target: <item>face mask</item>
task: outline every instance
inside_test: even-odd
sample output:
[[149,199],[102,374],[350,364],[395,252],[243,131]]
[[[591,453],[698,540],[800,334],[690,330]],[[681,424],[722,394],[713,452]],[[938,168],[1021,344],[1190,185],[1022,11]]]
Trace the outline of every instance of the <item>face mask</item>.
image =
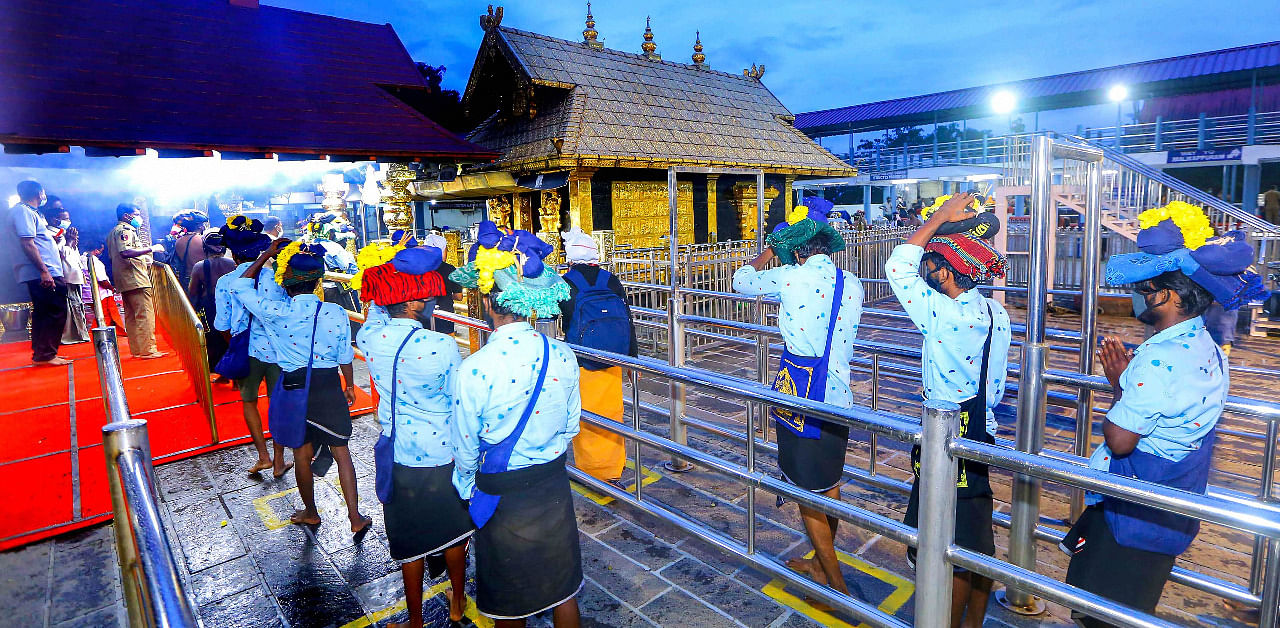
[[61,220],[58,224],[58,228],[62,230],[68,229],[72,224],[70,220]]
[[1147,300],[1150,295],[1143,295],[1134,293],[1134,308],[1135,316],[1138,320],[1146,325],[1154,325],[1158,319],[1158,315],[1154,309],[1165,305],[1171,297],[1167,296],[1159,302],[1152,304]]
[[939,281],[935,278],[940,270],[935,268],[933,272],[926,272],[924,278],[928,287],[938,292],[942,292],[942,287]]
[[424,307],[416,313],[416,319],[422,324],[424,328],[430,329],[433,328],[434,322],[434,318],[433,314],[435,307],[433,300],[428,300],[424,302]]
[[141,228],[143,224],[141,218],[134,216],[128,223],[135,228]]

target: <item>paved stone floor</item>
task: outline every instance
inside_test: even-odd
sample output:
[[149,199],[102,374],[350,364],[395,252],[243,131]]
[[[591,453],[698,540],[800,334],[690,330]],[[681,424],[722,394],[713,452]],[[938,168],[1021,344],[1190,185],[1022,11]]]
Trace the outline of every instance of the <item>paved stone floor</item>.
[[[196,610],[204,627],[298,626],[379,626],[405,618],[399,571],[387,554],[381,511],[373,493],[372,454],[377,422],[370,415],[357,420],[351,445],[357,466],[362,509],[375,519],[375,530],[358,544],[351,540],[333,470],[316,487],[324,524],[314,531],[286,524],[287,515],[300,505],[291,474],[280,480],[252,478],[242,472],[255,458],[247,446],[164,465],[157,472],[167,523]],[[578,600],[587,626],[852,626],[850,618],[818,612],[785,587],[672,526],[623,503],[611,502],[582,489],[575,497],[587,580]],[[89,627],[125,625],[110,524],[0,554],[0,625]],[[657,501],[741,543],[746,541],[746,489],[704,468],[676,475],[662,468],[663,457],[647,449],[640,454],[644,499]],[[911,623],[914,589],[902,546],[845,523],[837,538],[851,592]],[[1180,564],[1240,583],[1247,573],[1250,538],[1208,525]],[[794,504],[777,505],[771,495],[758,493],[758,551],[784,559],[808,552]],[[1186,625],[1245,626],[1227,617],[1215,598],[1171,584],[1158,611],[1163,617]],[[1240,436],[1218,447],[1214,483],[1257,488],[1260,442]],[[842,487],[843,498],[860,507],[900,520],[906,496],[850,483]],[[690,415],[741,429],[743,412],[738,403],[689,391]],[[696,352],[698,366],[753,377],[753,357],[730,346],[706,346]],[[879,384],[884,408],[914,415],[918,383],[887,376]],[[1015,616],[991,603],[987,626],[1068,626],[1066,609],[1052,605],[1048,614],[1034,619]],[[690,429],[690,445],[737,463],[745,462],[742,443]],[[1242,339],[1232,362],[1276,367],[1275,340]],[[878,473],[907,480],[906,449],[882,439],[876,455]],[[1068,408],[1054,407],[1049,422],[1049,448],[1069,451],[1074,423]],[[1066,517],[1068,495],[1060,487],[1046,486],[1042,500],[1047,524]],[[426,607],[432,625],[447,626],[446,584],[433,581]],[[1066,557],[1043,543],[1038,554],[1040,572],[1062,578]],[[669,397],[665,384],[655,379],[642,380],[642,401],[663,406]],[[854,434],[847,463],[866,467],[869,450],[866,435]],[[1261,397],[1273,383],[1236,379],[1232,392]],[[1008,474],[995,474],[998,510],[1008,512]],[[666,433],[666,414],[645,413],[645,430]],[[1106,319],[1103,327],[1132,336],[1135,327],[1120,319]],[[912,345],[907,335],[881,331],[867,336]],[[855,372],[856,391],[869,400],[870,377]],[[997,555],[1004,559],[1008,535],[997,527]],[[1010,415],[1001,412],[1001,436],[1012,436]],[[761,470],[777,475],[771,456],[760,456]],[[1258,426],[1232,420],[1241,432],[1258,431]],[[532,625],[549,625],[549,617],[539,617]],[[475,626],[491,624],[472,615]]]

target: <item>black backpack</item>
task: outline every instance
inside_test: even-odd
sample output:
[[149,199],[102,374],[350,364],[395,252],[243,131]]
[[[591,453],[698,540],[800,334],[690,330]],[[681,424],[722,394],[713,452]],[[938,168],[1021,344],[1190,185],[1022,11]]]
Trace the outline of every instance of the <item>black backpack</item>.
[[[571,269],[563,278],[577,289],[571,321],[565,332],[565,342],[625,355],[630,351],[631,325],[625,301],[607,287],[612,274],[601,269],[594,283],[588,284],[584,276],[576,269]],[[579,362],[581,366],[590,370],[602,370],[610,365],[584,359]]]

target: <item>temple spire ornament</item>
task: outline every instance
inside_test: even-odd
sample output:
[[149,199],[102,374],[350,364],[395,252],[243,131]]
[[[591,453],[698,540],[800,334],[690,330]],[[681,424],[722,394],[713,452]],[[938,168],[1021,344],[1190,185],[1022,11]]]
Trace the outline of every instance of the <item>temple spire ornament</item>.
[[646,28],[643,36],[644,40],[641,47],[645,58],[652,61],[661,61],[661,56],[656,51],[656,45],[653,41],[654,37],[650,23],[650,18],[646,16]]
[[754,62],[751,68],[743,70],[743,76],[756,79],[757,81],[761,80],[765,72],[765,66],[762,64],[757,66]]
[[696,31],[696,40],[693,49],[694,51],[692,57],[695,68],[704,70],[709,69],[709,65],[705,64],[706,56],[703,52],[703,47],[700,40],[700,31]]
[[603,49],[603,44],[597,40],[599,34],[595,27],[595,21],[591,11],[591,3],[587,1],[586,27],[583,32],[584,39],[583,44],[590,48],[598,50]]

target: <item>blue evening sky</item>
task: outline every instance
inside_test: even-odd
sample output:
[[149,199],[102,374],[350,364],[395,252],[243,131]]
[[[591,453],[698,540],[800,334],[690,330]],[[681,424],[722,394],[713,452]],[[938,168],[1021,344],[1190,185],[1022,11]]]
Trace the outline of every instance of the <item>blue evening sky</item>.
[[[605,46],[639,53],[646,15],[651,15],[658,51],[667,60],[689,63],[695,30],[700,30],[708,61],[714,69],[737,73],[754,62],[766,65],[765,84],[795,113],[1270,41],[1280,39],[1280,1],[1267,0],[913,0],[826,2],[794,0],[650,0],[646,1],[598,0],[591,5]],[[478,21],[488,2],[465,0],[378,0],[370,3],[345,0],[263,0],[267,4],[393,26],[415,60],[448,67],[446,87],[463,90],[482,36]],[[504,25],[572,40],[580,40],[586,3],[557,0],[512,0],[504,3]]]

